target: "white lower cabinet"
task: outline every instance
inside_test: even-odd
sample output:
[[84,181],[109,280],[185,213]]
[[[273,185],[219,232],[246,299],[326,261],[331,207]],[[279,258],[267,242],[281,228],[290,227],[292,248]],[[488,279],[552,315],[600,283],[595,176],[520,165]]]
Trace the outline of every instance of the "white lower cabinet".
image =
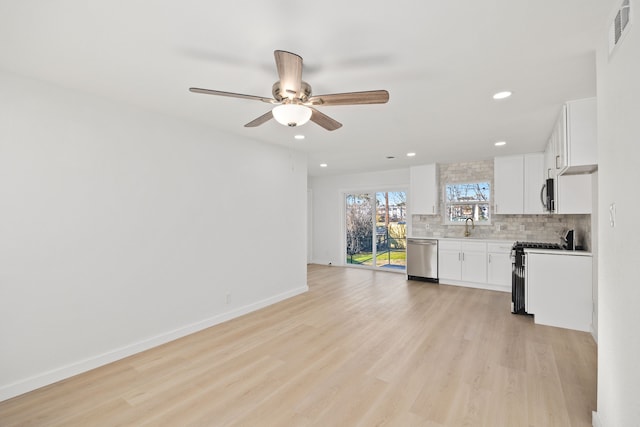
[[458,285],[509,292],[511,291],[511,277],[512,271],[510,253],[513,242],[489,242],[480,240],[464,239],[446,239],[439,241],[438,263],[440,283]]
[[452,280],[461,280],[461,264],[462,260],[461,253],[461,246],[460,242],[444,241],[440,239],[438,250],[438,271],[439,279]]
[[487,270],[487,281],[491,284],[509,288],[511,286],[512,276],[511,243],[488,243],[487,246],[488,259]]
[[472,242],[462,242],[462,280],[464,281],[482,283],[486,283],[487,279],[487,260],[486,243]]
[[486,259],[486,243],[482,242],[478,242],[451,240],[439,240],[439,279],[471,282],[486,283],[487,262]]
[[535,323],[589,332],[591,328],[593,304],[592,293],[592,257],[588,255],[579,255],[536,253],[526,252],[526,272],[527,312],[534,315]]

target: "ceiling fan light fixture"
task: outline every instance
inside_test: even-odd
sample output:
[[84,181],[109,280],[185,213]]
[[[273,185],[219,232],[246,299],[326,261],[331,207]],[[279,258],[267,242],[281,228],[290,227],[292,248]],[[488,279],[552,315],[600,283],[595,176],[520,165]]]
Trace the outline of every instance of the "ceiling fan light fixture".
[[273,108],[272,113],[275,120],[283,125],[291,127],[301,126],[309,121],[312,114],[312,110],[302,105],[294,104],[282,104]]

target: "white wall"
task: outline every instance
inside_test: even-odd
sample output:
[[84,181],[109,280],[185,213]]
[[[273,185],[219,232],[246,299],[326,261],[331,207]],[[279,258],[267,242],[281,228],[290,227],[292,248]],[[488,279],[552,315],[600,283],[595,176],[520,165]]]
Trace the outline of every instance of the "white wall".
[[[599,169],[599,198],[598,341],[598,407],[596,420],[602,427],[637,426],[640,421],[640,282],[638,275],[638,250],[640,199],[637,194],[640,180],[640,35],[640,1],[632,0],[631,4],[636,18],[628,34],[610,60],[606,48],[607,36],[603,30],[597,54]],[[615,229],[609,225],[609,205],[616,203],[617,219]],[[612,7],[621,5],[621,1],[610,1]]]
[[313,239],[312,262],[319,264],[326,264],[341,265],[345,264],[345,256],[343,252],[344,234],[342,221],[344,205],[343,197],[344,191],[355,191],[408,190],[409,182],[409,168],[378,172],[314,177],[309,177],[309,183],[313,196]]
[[146,112],[40,82],[0,73],[0,376],[0,400],[131,354],[306,290],[306,159],[303,155],[234,136],[224,135],[204,126]]

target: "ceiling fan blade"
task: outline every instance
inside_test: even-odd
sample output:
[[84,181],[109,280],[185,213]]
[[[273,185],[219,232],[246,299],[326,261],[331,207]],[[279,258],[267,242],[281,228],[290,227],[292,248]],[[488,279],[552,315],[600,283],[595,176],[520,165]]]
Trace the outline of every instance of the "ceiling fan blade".
[[231,97],[238,98],[256,100],[261,101],[267,103],[279,103],[275,99],[249,95],[233,93],[207,89],[197,88],[191,87],[193,88],[189,88],[189,92],[212,95]]
[[277,50],[274,53],[277,69],[280,81],[280,87],[283,95],[291,95],[290,98],[299,97],[298,95],[301,89],[303,60],[300,56],[287,51]]
[[306,104],[327,106],[338,105],[376,104],[382,104],[388,102],[389,98],[389,93],[385,90],[376,90],[372,91],[368,91],[345,93],[311,96]]
[[268,121],[273,118],[273,115],[271,110],[263,115],[244,125],[246,127],[256,127]]
[[312,115],[310,120],[329,131],[333,131],[342,127],[342,124],[328,116],[322,113],[315,108],[309,107],[312,111]]

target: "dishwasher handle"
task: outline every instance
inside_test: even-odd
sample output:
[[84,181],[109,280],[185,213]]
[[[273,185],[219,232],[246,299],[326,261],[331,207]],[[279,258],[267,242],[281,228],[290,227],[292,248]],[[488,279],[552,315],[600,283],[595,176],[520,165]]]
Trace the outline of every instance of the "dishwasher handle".
[[437,240],[414,239],[413,239],[408,239],[407,242],[408,244],[427,245],[437,245]]

